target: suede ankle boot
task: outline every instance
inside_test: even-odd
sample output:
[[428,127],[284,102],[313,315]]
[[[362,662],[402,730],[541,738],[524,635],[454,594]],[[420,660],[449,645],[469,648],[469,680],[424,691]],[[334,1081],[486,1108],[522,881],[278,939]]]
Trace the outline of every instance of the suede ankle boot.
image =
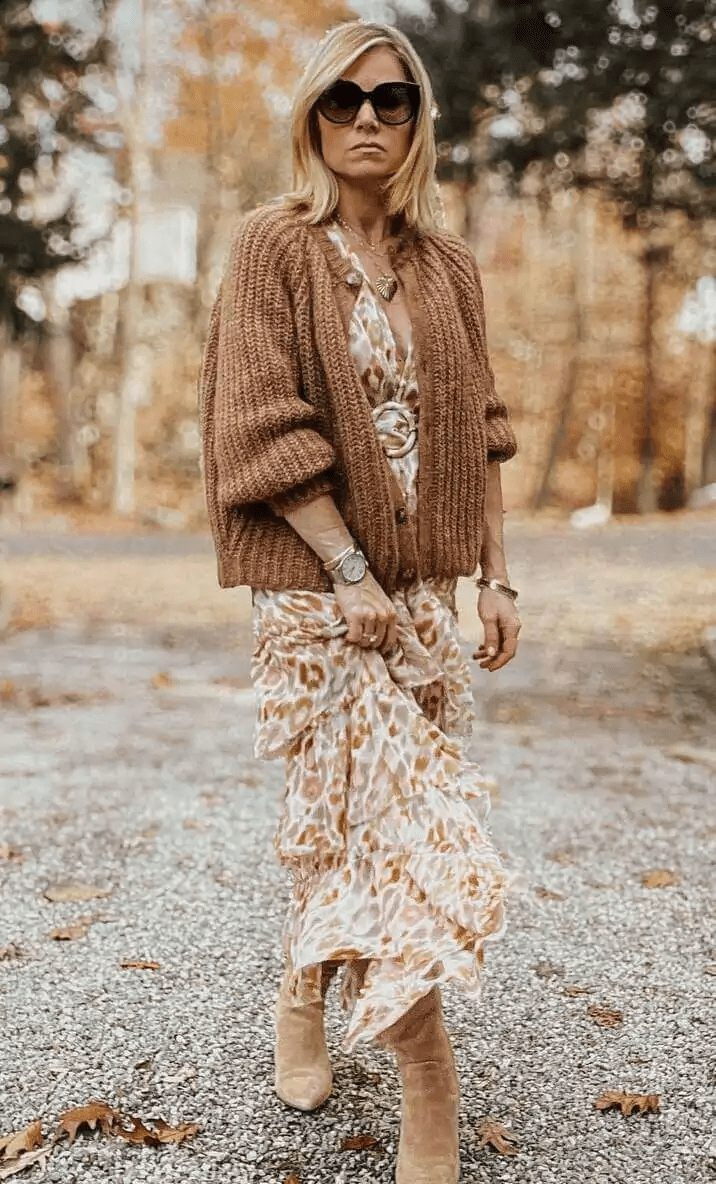
[[401,1126],[396,1169],[396,1184],[457,1184],[460,1175],[458,1122],[459,1116],[459,1087],[451,1044],[444,1026],[439,991],[435,987],[390,1028],[380,1035],[380,1041],[394,1050],[402,1083]]
[[332,1088],[332,1071],[325,1040],[323,1023],[325,993],[338,968],[336,963],[322,964],[321,1002],[292,1007],[287,994],[288,971],[284,975],[275,1009],[275,1092],[285,1104],[303,1111],[314,1110],[327,1100]]

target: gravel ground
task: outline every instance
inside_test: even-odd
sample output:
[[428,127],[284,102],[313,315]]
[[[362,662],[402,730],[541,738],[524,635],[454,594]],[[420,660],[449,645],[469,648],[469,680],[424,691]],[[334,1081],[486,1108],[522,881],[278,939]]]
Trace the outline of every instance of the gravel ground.
[[[0,860],[0,949],[14,943],[20,955],[0,961],[0,1137],[40,1116],[47,1135],[64,1109],[99,1098],[142,1118],[201,1122],[201,1132],[178,1147],[142,1148],[90,1134],[57,1146],[46,1164],[46,1182],[273,1183],[295,1176],[304,1184],[392,1180],[398,1128],[398,1084],[389,1054],[366,1046],[350,1059],[338,1051],[343,1023],[334,998],[329,1007],[329,1034],[335,1054],[336,1088],[324,1109],[308,1117],[283,1108],[271,1089],[271,1006],[281,967],[279,938],[288,887],[271,848],[282,786],[282,764],[252,757],[253,696],[248,676],[247,627],[179,634],[125,627],[27,630],[6,639],[0,652],[0,841],[19,849],[21,858]],[[528,1184],[707,1184],[716,1172],[713,894],[716,685],[704,659],[695,653],[659,660],[612,651],[556,650],[528,642],[517,661],[496,676],[474,673],[479,718],[472,751],[498,783],[490,818],[494,839],[523,876],[504,939],[487,950],[484,1000],[475,1008],[451,991],[444,1000],[461,1073],[463,1181]],[[659,1114],[599,1112],[593,1102],[606,1090],[660,1094]],[[507,1124],[519,1142],[515,1157],[478,1147],[477,1123],[486,1114]],[[51,903],[42,894],[49,884],[70,879],[98,884],[110,895],[88,903]],[[52,941],[47,933],[89,913],[98,917],[83,940]],[[678,881],[670,887],[646,888],[640,877],[653,868],[669,868]],[[622,1011],[618,1027],[601,1027],[587,1012],[593,1003]],[[340,1151],[345,1135],[377,1137],[376,1151]],[[156,960],[159,970],[120,969],[125,959]]]

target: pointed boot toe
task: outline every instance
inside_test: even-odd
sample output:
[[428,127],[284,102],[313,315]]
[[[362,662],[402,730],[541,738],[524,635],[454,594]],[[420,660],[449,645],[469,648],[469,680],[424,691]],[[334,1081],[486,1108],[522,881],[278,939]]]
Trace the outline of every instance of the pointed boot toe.
[[287,1070],[281,1073],[277,1071],[275,1079],[275,1090],[278,1097],[288,1106],[306,1112],[312,1111],[323,1105],[330,1095],[332,1090],[333,1079],[330,1064],[314,1065],[310,1068]]

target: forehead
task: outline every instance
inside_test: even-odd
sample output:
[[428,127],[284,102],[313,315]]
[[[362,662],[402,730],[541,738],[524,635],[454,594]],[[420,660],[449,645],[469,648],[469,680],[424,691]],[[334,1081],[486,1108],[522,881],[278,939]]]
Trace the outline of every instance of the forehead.
[[356,82],[365,90],[370,90],[384,82],[404,80],[406,76],[402,63],[393,49],[388,46],[376,46],[362,54],[351,66],[342,71],[341,78]]

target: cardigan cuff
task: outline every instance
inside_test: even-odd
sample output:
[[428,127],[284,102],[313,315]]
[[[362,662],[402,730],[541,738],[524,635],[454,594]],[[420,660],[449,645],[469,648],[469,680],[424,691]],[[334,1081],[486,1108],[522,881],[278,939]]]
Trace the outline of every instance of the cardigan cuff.
[[488,418],[486,426],[487,444],[487,457],[488,461],[504,462],[514,457],[518,450],[516,437],[509,423],[504,419],[497,418],[492,420]]
[[337,484],[335,477],[327,472],[323,472],[267,500],[267,503],[276,515],[280,517],[293,510],[309,502],[319,495],[333,492]]

